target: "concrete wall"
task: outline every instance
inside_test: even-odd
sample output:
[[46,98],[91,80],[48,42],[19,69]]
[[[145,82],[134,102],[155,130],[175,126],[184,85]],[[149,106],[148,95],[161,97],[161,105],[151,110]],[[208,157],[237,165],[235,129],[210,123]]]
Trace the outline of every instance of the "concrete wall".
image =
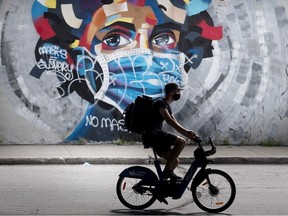
[[[85,33],[84,25],[88,14],[93,15],[93,8],[89,7],[93,0],[86,1],[79,10],[79,5],[74,6],[74,17],[66,6],[66,11],[62,8],[62,19],[69,23],[62,26],[57,34],[48,36],[47,28],[41,29],[42,24],[36,22],[41,11],[59,15],[59,8],[53,9],[56,0],[49,1],[44,8],[44,1],[22,0],[0,0],[1,51],[0,82],[0,142],[5,143],[56,143],[84,139],[88,141],[111,141],[119,139],[130,139],[132,135],[124,131],[121,113],[127,104],[136,97],[138,86],[130,86],[127,98],[117,93],[118,98],[112,97],[111,74],[107,77],[103,71],[100,86],[97,79],[92,86],[87,72],[81,74],[81,66],[77,67],[72,57],[78,51],[84,52],[86,69],[91,64],[96,68],[95,58],[98,62],[101,51],[96,41],[91,40],[89,45],[82,40]],[[214,0],[208,7],[201,10],[202,4],[198,4],[199,11],[189,13],[207,12],[203,19],[213,20],[213,33],[204,28],[199,37],[211,39],[213,49],[210,55],[209,40],[205,42],[208,48],[201,44],[201,48],[194,46],[199,51],[197,59],[183,71],[179,70],[181,75],[178,81],[185,86],[180,102],[173,104],[174,114],[183,126],[195,130],[202,136],[212,136],[218,143],[233,144],[276,144],[288,145],[288,93],[287,88],[288,72],[287,49],[288,19],[287,15],[288,5],[287,0]],[[220,39],[215,33],[221,29],[223,34]],[[156,95],[161,95],[164,79]],[[67,38],[71,39],[69,47],[64,43]],[[75,85],[75,80],[86,85]],[[114,83],[114,87],[120,88],[120,84]],[[77,53],[76,62],[81,62]],[[55,52],[59,54],[55,62]],[[174,7],[174,14],[179,9]],[[81,2],[69,0],[70,3]],[[169,17],[169,9],[165,13]],[[168,1],[161,2],[168,5]],[[178,79],[176,74],[172,78]],[[57,5],[61,7],[60,0]],[[148,90],[147,85],[143,90]],[[79,27],[75,27],[78,21]]]

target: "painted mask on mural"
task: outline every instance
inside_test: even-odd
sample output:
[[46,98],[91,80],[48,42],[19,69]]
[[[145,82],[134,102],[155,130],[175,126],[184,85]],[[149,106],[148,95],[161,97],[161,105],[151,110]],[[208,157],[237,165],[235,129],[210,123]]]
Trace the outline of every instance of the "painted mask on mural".
[[[144,94],[154,98],[159,97],[164,95],[163,89],[166,83],[171,82],[175,82],[182,86],[186,85],[187,79],[187,74],[184,69],[185,57],[184,53],[159,53],[146,49],[140,48],[127,51],[118,51],[108,55],[95,57],[98,67],[98,69],[89,70],[85,69],[86,71],[85,77],[90,90],[96,100],[101,100],[115,106],[119,109],[122,110],[138,96]],[[99,79],[101,79],[101,86],[99,89]],[[98,70],[100,65],[101,72]]]

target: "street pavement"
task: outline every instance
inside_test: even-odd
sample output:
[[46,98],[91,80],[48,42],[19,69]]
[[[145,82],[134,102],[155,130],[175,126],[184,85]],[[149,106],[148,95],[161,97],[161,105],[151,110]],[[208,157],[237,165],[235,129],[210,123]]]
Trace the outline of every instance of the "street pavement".
[[[93,144],[73,145],[63,144],[51,145],[45,144],[47,145],[25,145],[21,144],[17,145],[13,145],[9,144],[5,145],[0,145],[0,165],[26,165],[30,164],[41,165],[50,165],[57,164],[57,165],[74,164],[146,164],[153,161],[153,157],[154,157],[152,149],[144,149],[142,144],[129,145],[103,144]],[[261,146],[238,146],[218,145],[216,154],[210,157],[217,164],[288,164],[288,146],[275,146],[271,147]],[[182,164],[189,164],[193,159],[193,152],[196,148],[196,145],[188,144],[181,154],[180,159]],[[209,149],[209,146],[204,146],[205,151]]]

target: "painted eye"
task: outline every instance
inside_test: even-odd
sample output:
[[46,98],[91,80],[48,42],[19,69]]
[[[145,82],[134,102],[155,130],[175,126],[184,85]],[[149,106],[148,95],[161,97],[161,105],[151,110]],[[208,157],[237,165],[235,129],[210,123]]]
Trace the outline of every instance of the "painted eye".
[[103,43],[110,47],[115,48],[119,46],[121,46],[131,43],[131,41],[126,37],[119,33],[115,32],[111,33],[110,33],[105,36],[103,40]]
[[173,34],[169,33],[165,32],[167,33],[162,33],[153,38],[152,43],[158,46],[168,46],[173,45],[176,41],[175,36]]

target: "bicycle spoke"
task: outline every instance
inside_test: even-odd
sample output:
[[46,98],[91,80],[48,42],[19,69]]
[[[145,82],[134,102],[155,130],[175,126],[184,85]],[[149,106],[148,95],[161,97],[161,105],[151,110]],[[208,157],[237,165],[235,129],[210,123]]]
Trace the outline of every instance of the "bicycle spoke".
[[230,206],[234,199],[235,195],[235,187],[233,181],[231,184],[231,178],[221,171],[217,170],[217,171],[213,170],[215,171],[209,171],[208,174],[211,185],[210,186],[206,179],[197,186],[194,190],[193,196],[197,205],[204,210],[210,212],[218,212],[222,211]]
[[150,186],[138,185],[141,181],[141,179],[129,178],[124,178],[120,186],[121,190],[122,191],[120,191],[123,198],[129,205],[137,206],[141,206],[145,204],[151,200],[153,196],[152,189],[153,191],[153,187]]

